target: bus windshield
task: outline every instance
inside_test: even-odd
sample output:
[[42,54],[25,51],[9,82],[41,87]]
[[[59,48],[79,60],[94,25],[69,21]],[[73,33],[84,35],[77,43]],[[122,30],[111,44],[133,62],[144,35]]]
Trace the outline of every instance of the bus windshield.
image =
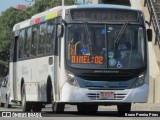
[[66,36],[66,61],[68,66],[76,68],[89,69],[137,69],[143,67],[144,67],[145,63],[146,63],[145,54],[144,28],[141,26],[126,25],[124,31],[120,33],[124,25],[115,25],[97,24],[93,24],[85,23],[83,24],[69,24],[67,25]]

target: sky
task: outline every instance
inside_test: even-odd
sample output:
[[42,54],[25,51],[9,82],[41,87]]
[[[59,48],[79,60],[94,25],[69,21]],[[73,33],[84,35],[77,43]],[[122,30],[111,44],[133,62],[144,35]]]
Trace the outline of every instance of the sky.
[[[11,7],[16,7],[16,5],[30,5],[30,2],[25,2],[28,1],[35,1],[33,0],[0,0],[0,13]],[[83,0],[77,0],[78,2],[82,2],[83,4]],[[87,2],[91,0],[85,0]]]
[[26,0],[0,0],[0,13],[11,7],[16,7],[16,5],[28,5],[31,3],[27,2],[26,1],[30,1],[32,0],[28,0],[24,1]]

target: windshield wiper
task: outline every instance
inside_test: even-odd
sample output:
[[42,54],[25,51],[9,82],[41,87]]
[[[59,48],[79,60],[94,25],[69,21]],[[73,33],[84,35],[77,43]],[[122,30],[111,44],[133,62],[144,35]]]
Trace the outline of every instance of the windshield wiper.
[[84,26],[86,33],[87,38],[89,41],[89,50],[91,56],[92,54],[92,44],[89,33],[88,27],[88,23],[86,22],[84,22]]
[[126,21],[123,25],[118,35],[115,40],[114,45],[119,43],[119,41],[126,28],[128,24],[128,21]]

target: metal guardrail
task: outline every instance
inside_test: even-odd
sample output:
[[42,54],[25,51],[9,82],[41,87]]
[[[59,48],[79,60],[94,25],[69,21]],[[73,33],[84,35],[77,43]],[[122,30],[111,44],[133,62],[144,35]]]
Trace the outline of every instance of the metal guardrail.
[[160,49],[160,24],[158,20],[158,18],[155,7],[155,0],[145,0],[144,2],[144,6],[148,5],[147,6],[150,14],[150,20],[149,24],[150,26],[152,22],[155,33],[156,37],[155,38],[155,45],[159,44],[158,45]]

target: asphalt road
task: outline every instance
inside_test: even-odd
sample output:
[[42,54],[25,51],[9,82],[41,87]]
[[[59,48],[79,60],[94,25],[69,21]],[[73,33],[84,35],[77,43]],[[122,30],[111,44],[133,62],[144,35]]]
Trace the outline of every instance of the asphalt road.
[[[125,115],[127,116],[121,116],[118,114],[116,106],[99,106],[98,111],[96,114],[89,114],[91,115],[85,114],[79,114],[77,111],[77,110],[76,106],[67,105],[66,104],[64,113],[58,114],[52,113],[51,111],[51,107],[52,106],[48,105],[44,108],[43,108],[41,113],[37,113],[38,115],[43,117],[33,118],[24,118],[23,116],[23,119],[27,119],[32,120],[30,119],[39,120],[59,120],[89,120],[87,119],[94,120],[141,120],[145,119],[146,120],[150,120],[154,119],[155,120],[159,120],[160,118],[160,112],[153,112],[146,110],[139,110],[132,108],[132,112],[128,114]],[[13,116],[13,113],[17,111],[20,113],[21,113],[21,107],[19,106],[12,106],[12,108],[8,108],[10,109],[0,107],[0,113],[1,115],[3,111],[4,112],[11,111]],[[3,120],[13,119],[12,120],[22,119],[21,117],[7,118],[9,117],[2,117]],[[138,116],[139,117],[136,117],[134,116]],[[22,114],[24,114],[23,112]],[[147,117],[148,116],[150,117]],[[1,117],[0,119],[1,120]]]

